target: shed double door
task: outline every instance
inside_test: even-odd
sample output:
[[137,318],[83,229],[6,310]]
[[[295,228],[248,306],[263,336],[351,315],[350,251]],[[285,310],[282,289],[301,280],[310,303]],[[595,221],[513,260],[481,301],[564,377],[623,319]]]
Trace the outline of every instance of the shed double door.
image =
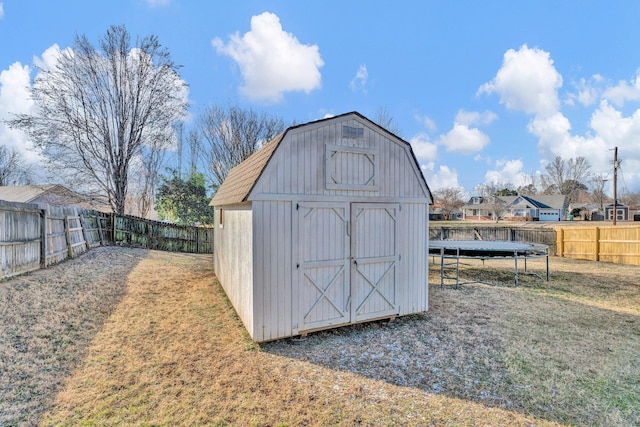
[[356,322],[398,314],[397,293],[397,265],[399,258],[397,247],[397,224],[399,208],[397,204],[381,203],[342,203],[308,202],[298,204],[298,260],[297,266],[298,282],[297,290],[298,312],[298,331],[308,330]]

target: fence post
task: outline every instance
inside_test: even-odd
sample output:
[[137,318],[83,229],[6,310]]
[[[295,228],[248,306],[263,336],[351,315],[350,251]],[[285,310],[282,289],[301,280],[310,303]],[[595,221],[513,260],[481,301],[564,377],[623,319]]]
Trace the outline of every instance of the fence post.
[[104,239],[101,222],[102,222],[102,218],[101,215],[97,214],[94,217],[97,223],[98,232],[99,232],[100,245],[103,246],[104,246]]
[[556,236],[557,245],[556,254],[561,257],[564,257],[564,230],[561,226],[555,230],[557,231]]
[[115,212],[112,212],[111,215],[111,220],[112,236],[112,240],[115,244],[116,242],[116,216]]
[[600,227],[596,226],[595,228],[594,239],[594,244],[595,254],[594,259],[595,261],[599,261],[600,257],[599,258],[600,252]]
[[70,230],[69,223],[69,216],[65,214],[64,219],[64,229],[66,241],[67,242],[68,256],[69,258],[73,258],[73,250],[72,246]]
[[91,249],[90,243],[89,240],[86,229],[87,229],[85,219],[83,215],[79,212],[78,213],[79,219],[82,230],[83,237],[85,241],[85,243],[87,250]]
[[46,268],[47,266],[48,243],[48,239],[47,237],[48,233],[47,226],[48,218],[47,209],[46,207],[41,210],[41,234],[40,257],[41,257],[40,262],[41,268]]

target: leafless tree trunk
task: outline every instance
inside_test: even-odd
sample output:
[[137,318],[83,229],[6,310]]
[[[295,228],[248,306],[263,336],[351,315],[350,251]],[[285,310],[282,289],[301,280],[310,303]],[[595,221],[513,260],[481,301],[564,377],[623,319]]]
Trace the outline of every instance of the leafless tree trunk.
[[203,140],[202,153],[208,164],[207,174],[214,187],[219,186],[225,179],[230,169],[246,159],[265,143],[269,141],[285,130],[284,121],[280,118],[271,117],[264,113],[260,114],[250,109],[243,109],[235,104],[227,106],[210,106],[199,116],[198,127]]
[[18,152],[5,146],[0,146],[0,186],[23,185],[29,184],[31,180],[31,172],[28,166],[24,162]]
[[597,174],[592,177],[591,181],[593,190],[592,191],[592,198],[593,202],[599,206],[599,212],[604,214],[604,203],[607,199],[606,192],[605,194],[604,188],[608,180],[605,174]]
[[124,26],[111,26],[97,48],[84,36],[77,36],[73,48],[62,51],[55,66],[41,70],[36,77],[31,91],[38,111],[35,115],[19,115],[9,122],[9,126],[25,131],[48,159],[48,168],[59,175],[66,172],[61,178],[75,189],[89,191],[97,188],[116,213],[124,214],[131,164],[137,156],[143,155],[143,147],[167,147],[174,138],[172,123],[183,118],[187,106],[185,82],[181,80],[168,51],[161,46],[156,35],[138,39],[132,47],[129,33]]

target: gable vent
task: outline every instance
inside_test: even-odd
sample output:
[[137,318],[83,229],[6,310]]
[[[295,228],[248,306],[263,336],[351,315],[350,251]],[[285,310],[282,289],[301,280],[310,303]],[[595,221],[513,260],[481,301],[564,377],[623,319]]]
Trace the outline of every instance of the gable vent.
[[364,128],[360,127],[357,127],[347,126],[346,125],[342,127],[342,138],[351,139],[363,138],[364,136]]

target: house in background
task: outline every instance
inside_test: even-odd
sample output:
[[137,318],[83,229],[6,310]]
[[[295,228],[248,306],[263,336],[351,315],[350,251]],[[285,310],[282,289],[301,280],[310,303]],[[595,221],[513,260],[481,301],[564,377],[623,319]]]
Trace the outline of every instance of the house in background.
[[[93,199],[85,195],[77,193],[61,185],[55,184],[43,185],[7,186],[0,186],[0,200],[12,202],[29,203],[41,205],[62,206],[73,206],[108,213],[112,212],[111,206],[101,200]],[[133,194],[129,194],[125,206],[125,214],[135,216],[142,216],[138,201]],[[157,219],[158,215],[153,204],[146,215],[146,219]]]
[[489,202],[489,198],[481,196],[474,196],[469,199],[468,203],[461,208],[462,212],[462,220],[489,220],[493,219],[493,205]]
[[85,196],[79,194],[61,185],[52,184],[50,185],[36,185],[14,186],[0,186],[0,200],[12,202],[29,203],[42,205],[65,206],[74,206],[106,212],[112,211],[108,206],[97,201],[93,201]]
[[[615,208],[616,210],[616,221],[625,221],[629,220],[629,206],[619,203],[617,203]],[[613,203],[604,207],[605,212],[605,219],[609,221],[613,221],[614,209]]]
[[214,270],[228,297],[253,340],[263,342],[343,325],[427,311],[428,307],[428,240],[429,206],[432,196],[409,143],[399,138],[358,113],[353,112],[289,128],[230,171],[210,203],[215,209]]
[[506,219],[517,220],[552,221],[558,221],[566,219],[568,208],[565,195],[551,195],[525,196],[521,196],[511,196],[501,197],[507,205],[508,213],[503,217]]
[[480,219],[493,220],[496,204],[500,205],[498,210],[501,219],[519,221],[559,221],[566,218],[567,210],[566,196],[562,195],[542,195],[540,196],[491,196],[487,197],[477,196],[471,197],[468,203],[462,207],[463,215],[463,219]]

